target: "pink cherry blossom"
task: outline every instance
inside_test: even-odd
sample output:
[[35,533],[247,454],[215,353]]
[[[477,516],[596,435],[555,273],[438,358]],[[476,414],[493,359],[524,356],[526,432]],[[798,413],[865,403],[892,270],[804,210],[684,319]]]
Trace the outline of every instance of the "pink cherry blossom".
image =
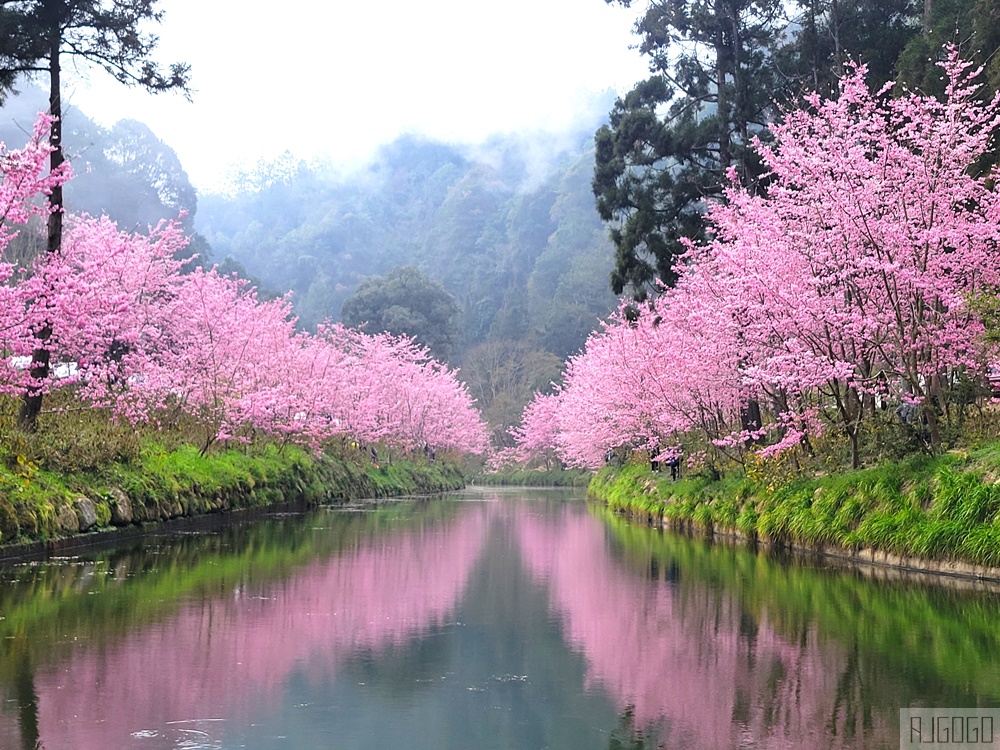
[[[251,441],[259,434],[275,435],[319,449],[324,441],[340,437],[380,443],[391,449],[408,450],[426,445],[434,449],[477,452],[486,450],[486,431],[470,396],[453,371],[433,360],[409,339],[366,335],[334,325],[322,326],[315,336],[298,330],[289,299],[262,301],[246,282],[201,268],[185,274],[184,263],[175,260],[187,243],[179,221],[162,223],[143,234],[120,231],[108,218],[70,217],[60,252],[39,258],[33,268],[15,277],[12,266],[0,262],[0,345],[8,357],[0,373],[0,391],[17,394],[71,386],[81,401],[133,424],[170,425],[184,417],[200,426],[204,450],[219,441]],[[48,118],[42,117],[28,146],[13,152],[0,146],[0,251],[6,247],[20,225],[51,210],[40,198],[69,177],[66,167],[46,176]],[[52,331],[45,344],[54,365],[42,383],[30,376],[23,364],[37,343],[33,332],[45,326]]]
[[[571,464],[596,467],[609,449],[634,448],[656,453],[685,433],[722,449],[743,450],[753,440],[766,455],[785,450],[825,428],[837,428],[849,439],[857,464],[859,436],[880,405],[913,404],[932,444],[940,442],[939,413],[949,407],[949,383],[982,375],[991,353],[983,346],[983,323],[968,307],[970,297],[1000,285],[1000,203],[992,174],[977,174],[972,167],[986,152],[1000,121],[998,101],[981,102],[973,70],[951,50],[943,67],[949,81],[944,101],[914,93],[897,98],[867,89],[863,65],[848,72],[835,99],[813,95],[772,128],[774,143],[757,146],[771,173],[766,195],[751,194],[734,180],[723,201],[708,210],[712,236],[703,244],[690,243],[681,281],[649,305],[623,309],[589,339],[583,352],[569,361],[565,383],[543,428],[529,411],[518,435],[525,451],[549,445]],[[762,407],[764,424],[748,427],[741,413],[751,402]]]

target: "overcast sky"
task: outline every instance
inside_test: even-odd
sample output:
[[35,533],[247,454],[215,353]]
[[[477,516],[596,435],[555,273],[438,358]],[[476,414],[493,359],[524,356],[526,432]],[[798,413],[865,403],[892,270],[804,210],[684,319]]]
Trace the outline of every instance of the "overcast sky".
[[101,72],[78,71],[65,80],[68,101],[105,126],[128,116],[143,121],[177,152],[193,183],[204,192],[220,185],[233,164],[250,165],[288,150],[302,158],[329,156],[339,162],[356,163],[401,132],[418,132],[446,140],[477,141],[492,133],[541,128],[559,130],[573,121],[591,93],[613,88],[623,93],[646,74],[646,63],[630,46],[637,40],[630,32],[636,12],[594,0],[506,0],[500,3],[457,0],[323,2],[295,0],[267,4],[232,0],[160,0],[159,7],[165,12],[156,59],[161,62],[186,61],[192,66],[192,103],[175,94],[152,95],[124,88]]

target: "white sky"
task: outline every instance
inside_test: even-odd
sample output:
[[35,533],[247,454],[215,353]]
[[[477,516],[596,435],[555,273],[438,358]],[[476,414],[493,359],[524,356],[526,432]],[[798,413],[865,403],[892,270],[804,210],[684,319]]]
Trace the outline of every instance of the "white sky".
[[491,133],[540,128],[558,130],[569,125],[589,94],[613,88],[623,93],[646,74],[646,62],[630,46],[638,40],[630,32],[636,11],[608,5],[602,0],[511,0],[478,3],[468,0],[395,0],[340,2],[285,0],[279,4],[231,0],[159,0],[165,14],[156,59],[160,62],[186,61],[192,66],[193,103],[172,92],[155,96],[121,86],[104,73],[80,71],[67,77],[66,99],[105,126],[127,117],[141,120],[177,152],[194,185],[204,192],[220,186],[234,164],[250,165],[288,150],[301,159],[325,156],[346,164],[362,162],[376,147],[403,132],[417,132],[445,140],[478,141]]

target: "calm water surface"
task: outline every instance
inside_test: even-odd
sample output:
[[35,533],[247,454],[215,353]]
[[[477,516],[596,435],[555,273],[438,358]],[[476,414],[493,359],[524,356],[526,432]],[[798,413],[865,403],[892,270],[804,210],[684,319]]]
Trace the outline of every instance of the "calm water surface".
[[164,750],[168,748],[554,749],[898,748],[898,709],[905,706],[1000,706],[1000,595],[988,588],[888,579],[676,536],[624,523],[566,493],[483,490],[433,500],[275,518],[210,534],[154,537],[125,549],[0,569],[0,748],[15,750]]

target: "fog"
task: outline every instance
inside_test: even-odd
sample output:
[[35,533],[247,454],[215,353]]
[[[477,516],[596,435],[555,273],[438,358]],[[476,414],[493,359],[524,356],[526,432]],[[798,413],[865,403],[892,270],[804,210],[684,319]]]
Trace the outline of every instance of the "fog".
[[139,119],[176,152],[200,194],[226,189],[234,170],[250,169],[261,160],[274,160],[286,152],[298,159],[325,160],[345,170],[369,161],[379,147],[405,133],[453,143],[480,143],[499,133],[527,132],[553,134],[572,133],[586,104],[600,91],[626,91],[647,70],[630,33],[636,12],[594,0],[514,0],[503,4],[480,5],[454,0],[434,0],[416,5],[400,0],[371,4],[316,4],[301,0],[286,0],[280,14],[254,12],[232,0],[160,0],[164,15],[156,58],[160,63],[188,62],[192,69],[190,102],[178,94],[152,95],[120,85],[102,71],[69,66],[64,75],[64,98],[105,128],[123,119]]
[[[363,279],[413,264],[441,282],[461,307],[460,354],[483,341],[518,340],[532,353],[562,356],[576,350],[599,319],[616,303],[606,283],[613,254],[591,194],[593,135],[615,100],[648,72],[630,34],[635,12],[595,0],[518,0],[483,8],[454,0],[432,0],[419,6],[390,0],[377,6],[315,7],[300,0],[287,0],[281,17],[249,13],[229,0],[197,5],[191,0],[160,0],[164,16],[156,59],[161,63],[188,62],[192,69],[191,97],[130,90],[100,71],[66,65],[64,72],[65,147],[76,174],[65,194],[69,212],[107,213],[124,230],[136,231],[183,211],[196,261],[246,276],[267,295],[290,292],[300,324],[307,328],[338,317],[341,305]],[[21,95],[9,98],[0,117],[0,136],[12,148],[23,143],[47,97],[43,89],[26,81]]]

